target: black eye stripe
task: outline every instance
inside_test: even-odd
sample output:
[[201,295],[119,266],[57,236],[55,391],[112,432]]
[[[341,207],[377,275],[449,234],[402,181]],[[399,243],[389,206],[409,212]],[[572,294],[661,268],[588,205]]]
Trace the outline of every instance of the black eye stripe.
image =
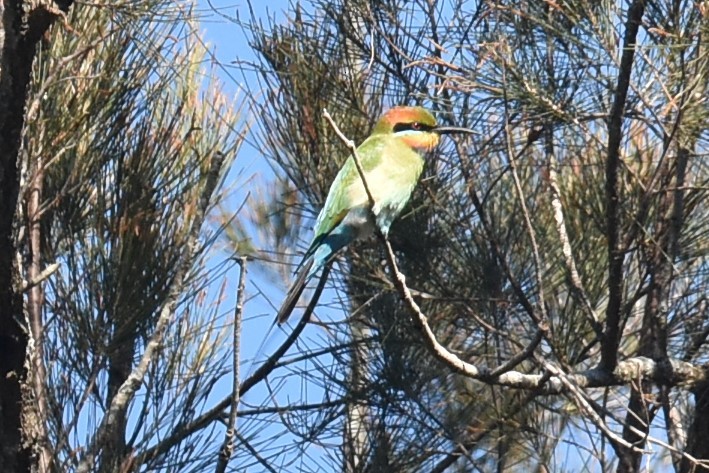
[[404,131],[410,130],[421,131],[431,131],[436,127],[419,122],[410,122],[408,123],[398,123],[394,125],[393,130],[394,133]]

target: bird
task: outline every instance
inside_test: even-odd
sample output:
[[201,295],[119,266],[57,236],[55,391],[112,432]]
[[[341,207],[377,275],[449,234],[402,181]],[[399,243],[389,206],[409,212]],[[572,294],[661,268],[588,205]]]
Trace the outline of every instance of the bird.
[[297,276],[290,288],[276,318],[278,325],[285,323],[296,305],[308,281],[329,263],[338,251],[355,240],[365,238],[373,233],[376,228],[386,237],[393,222],[407,204],[423,170],[425,155],[433,150],[439,144],[441,135],[453,133],[476,133],[468,128],[440,126],[431,112],[420,106],[397,106],[386,111],[376,123],[370,135],[356,149],[367,186],[373,200],[372,204],[352,156],[348,157],[332,183],[324,204],[315,222],[313,239],[296,270]]

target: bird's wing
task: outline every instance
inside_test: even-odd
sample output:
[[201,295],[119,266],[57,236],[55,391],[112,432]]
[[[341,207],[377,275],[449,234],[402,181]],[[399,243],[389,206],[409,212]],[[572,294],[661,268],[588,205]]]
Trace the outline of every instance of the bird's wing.
[[[322,241],[346,216],[354,204],[350,200],[350,193],[346,191],[355,182],[360,179],[353,157],[349,157],[338,173],[331,186],[324,205],[319,214],[315,223],[313,240],[303,259],[306,259],[312,255]],[[379,162],[384,143],[378,136],[367,138],[357,149],[357,153],[364,171],[369,172]]]

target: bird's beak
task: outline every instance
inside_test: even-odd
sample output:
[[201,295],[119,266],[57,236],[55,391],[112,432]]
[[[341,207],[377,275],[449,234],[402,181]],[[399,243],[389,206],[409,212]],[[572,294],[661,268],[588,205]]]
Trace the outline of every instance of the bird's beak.
[[466,133],[469,134],[480,134],[472,129],[460,127],[454,127],[440,126],[433,129],[435,132],[442,135],[445,134]]

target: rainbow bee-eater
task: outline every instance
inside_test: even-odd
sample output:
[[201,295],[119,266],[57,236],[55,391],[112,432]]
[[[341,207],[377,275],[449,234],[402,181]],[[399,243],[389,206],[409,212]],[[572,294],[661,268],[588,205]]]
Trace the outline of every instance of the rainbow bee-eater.
[[313,239],[298,268],[298,275],[277,315],[277,321],[280,325],[287,320],[301,295],[307,282],[333,258],[337,251],[355,240],[369,236],[378,227],[382,234],[386,236],[394,220],[407,204],[423,170],[425,155],[437,146],[442,134],[461,132],[473,133],[470,129],[439,126],[431,113],[423,107],[400,107],[391,108],[378,120],[371,134],[357,149],[356,154],[360,162],[367,186],[374,201],[372,206],[353,158],[348,158],[332,183],[324,205],[316,220]]

